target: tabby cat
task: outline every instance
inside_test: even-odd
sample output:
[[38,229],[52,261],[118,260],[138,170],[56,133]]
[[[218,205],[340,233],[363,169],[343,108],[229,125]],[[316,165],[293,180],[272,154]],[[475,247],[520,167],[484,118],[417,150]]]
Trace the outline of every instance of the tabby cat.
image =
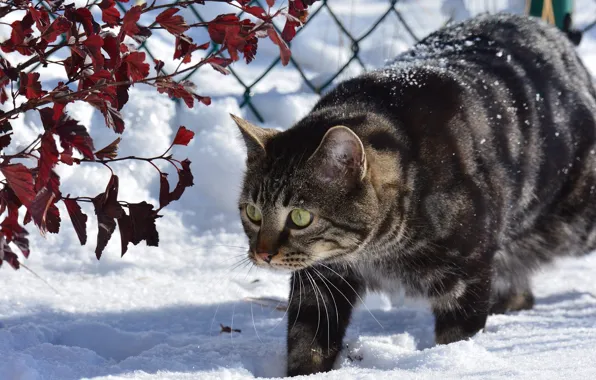
[[247,146],[247,169],[239,202],[242,223],[249,240],[249,258],[259,267],[292,270],[287,339],[288,349],[287,372],[290,376],[331,370],[338,355],[353,307],[367,290],[393,292],[401,288],[410,296],[428,298],[434,311],[436,344],[446,344],[468,338],[484,328],[488,314],[532,308],[534,302],[529,277],[539,266],[558,256],[584,254],[596,248],[596,92],[591,78],[565,35],[542,21],[519,16],[501,14],[482,16],[436,31],[386,67],[343,82],[320,99],[310,114],[285,132],[261,128],[234,116]]

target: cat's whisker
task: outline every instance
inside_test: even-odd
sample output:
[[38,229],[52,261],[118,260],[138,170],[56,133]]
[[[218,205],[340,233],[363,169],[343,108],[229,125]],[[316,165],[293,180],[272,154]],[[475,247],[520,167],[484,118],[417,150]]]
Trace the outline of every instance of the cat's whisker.
[[253,305],[254,304],[250,303],[251,313],[252,320],[255,333],[260,342],[262,343],[262,341],[258,333],[256,326],[255,320],[254,318]]
[[298,275],[299,283],[299,295],[298,310],[296,314],[296,317],[292,326],[288,331],[291,331],[294,327],[298,319],[300,312],[302,298],[301,297],[303,285],[303,281],[302,280],[300,271],[298,271],[294,273]]
[[326,299],[325,298],[316,281],[312,275],[307,270],[306,273],[311,279],[315,288],[315,292],[319,293],[321,297],[321,302],[323,305],[325,312],[327,324],[327,354],[329,354],[330,330],[330,325],[329,316]]
[[337,275],[350,287],[366,309],[371,316],[377,323],[380,327],[384,329],[383,325],[382,325],[372,313],[369,308],[368,308],[359,294],[346,279],[337,272],[328,266],[324,264],[321,263],[321,265]]
[[271,329],[268,331],[272,331],[279,326],[279,325],[283,320],[287,314],[289,309],[289,306],[291,304],[294,294],[294,286],[295,278],[296,277],[292,276],[292,281],[289,298],[287,304],[288,306],[287,306],[285,311],[279,322]]
[[314,267],[312,267],[312,268],[317,276],[321,279],[323,283],[328,290],[334,304],[337,325],[339,326],[339,313],[335,299],[333,293],[327,284],[327,281],[324,275]]
[[313,291],[317,305],[318,318],[317,321],[317,328],[313,337],[313,339],[310,344],[312,346],[315,341],[317,337],[320,326],[320,317],[321,319],[320,310],[320,304],[319,304],[317,292],[314,290],[315,286],[315,285],[311,277],[306,270],[304,272],[308,281],[310,282],[313,288]]

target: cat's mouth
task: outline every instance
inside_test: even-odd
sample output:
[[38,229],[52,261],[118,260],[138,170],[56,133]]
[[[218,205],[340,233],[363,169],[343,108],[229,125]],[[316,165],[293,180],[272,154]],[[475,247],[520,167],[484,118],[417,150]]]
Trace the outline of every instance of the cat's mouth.
[[329,252],[324,255],[312,255],[300,252],[280,253],[274,255],[268,254],[258,254],[250,252],[249,256],[252,262],[257,266],[263,268],[277,270],[284,270],[295,271],[305,269],[313,266],[317,264],[331,263],[341,259],[345,252]]

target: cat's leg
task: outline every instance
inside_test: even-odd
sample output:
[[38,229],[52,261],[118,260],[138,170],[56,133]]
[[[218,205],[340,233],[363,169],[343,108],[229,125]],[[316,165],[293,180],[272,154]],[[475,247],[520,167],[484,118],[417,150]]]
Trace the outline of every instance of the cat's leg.
[[505,251],[499,251],[495,256],[493,262],[493,275],[490,314],[502,314],[511,311],[530,310],[534,304],[534,296],[531,289],[530,278],[530,270],[524,266],[524,263],[520,262],[511,254]]
[[294,376],[330,371],[342,347],[342,343],[358,294],[364,290],[361,281],[350,273],[342,273],[339,269],[329,268],[313,267],[296,272],[292,275],[288,317],[287,346],[288,344],[287,371],[288,376]]
[[484,328],[488,314],[490,302],[491,276],[488,268],[481,268],[472,276],[462,277],[455,281],[452,288],[444,288],[443,294],[433,300],[433,310],[435,317],[435,340],[437,344],[447,344],[469,338]]

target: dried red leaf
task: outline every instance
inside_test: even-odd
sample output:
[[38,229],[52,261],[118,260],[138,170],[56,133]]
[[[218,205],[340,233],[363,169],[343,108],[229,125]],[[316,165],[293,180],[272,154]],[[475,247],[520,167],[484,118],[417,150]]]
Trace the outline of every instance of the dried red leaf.
[[211,103],[211,99],[210,97],[202,96],[197,94],[193,94],[193,95],[197,100],[206,105],[210,105]]
[[86,223],[88,219],[87,215],[83,213],[80,206],[76,200],[70,199],[62,199],[66,207],[73,225],[73,226],[81,244],[81,245],[85,245],[87,240]]
[[97,259],[99,260],[105,248],[115,229],[116,225],[116,221],[112,218],[107,215],[103,207],[104,192],[93,199],[93,203],[95,207],[95,213],[97,216],[98,222],[98,226],[97,245],[95,251]]
[[123,215],[118,221],[118,227],[120,232],[121,238],[121,258],[127,252],[129,243],[132,239],[133,232],[132,227],[132,218],[128,215]]
[[144,61],[146,56],[144,52],[132,52],[125,56],[123,61],[126,63],[128,70],[128,77],[133,81],[139,81],[145,79],[149,75],[150,65]]
[[280,37],[276,30],[270,27],[267,31],[269,37],[273,43],[279,47],[281,61],[284,66],[288,64],[290,60],[291,54],[290,50],[286,43]]
[[177,132],[173,142],[174,145],[182,145],[186,146],[193,138],[195,134],[193,131],[189,130],[184,126],[180,126]]
[[19,90],[20,94],[24,95],[28,99],[36,99],[41,97],[47,93],[42,90],[41,84],[39,80],[40,74],[36,72],[32,72],[28,73],[20,72],[20,86]]
[[117,175],[112,175],[106,189],[104,203],[103,207],[106,214],[110,217],[117,219],[124,215],[124,211],[122,207],[117,200],[119,188],[119,179]]
[[98,234],[96,250],[95,251],[97,259],[99,260],[104,249],[112,235],[115,229],[116,223],[115,219],[122,218],[125,214],[123,208],[118,202],[117,198],[118,194],[119,181],[117,175],[112,175],[108,184],[105,192],[100,194],[92,200],[95,207],[95,212],[98,218]]
[[211,38],[215,43],[219,44],[223,44],[226,38],[226,34],[238,34],[240,31],[239,25],[240,21],[237,15],[233,14],[223,14],[216,17],[216,18],[209,22],[208,28],[208,32]]
[[35,194],[33,186],[33,177],[30,170],[22,164],[10,164],[12,165],[1,166],[0,170],[5,177],[10,187],[21,202],[23,204],[28,207],[35,197]]
[[269,8],[273,7],[274,3],[275,5],[275,0],[266,0],[267,4]]
[[160,209],[166,207],[170,202],[170,197],[169,184],[166,173],[160,173],[160,191],[159,195]]
[[158,217],[153,209],[153,205],[149,204],[146,202],[142,202],[137,204],[129,204],[129,211],[132,224],[132,235],[131,242],[136,245],[145,239],[147,246],[158,246],[159,240],[159,236],[156,228],[155,221]]
[[157,16],[155,20],[156,22],[170,33],[174,35],[180,35],[190,28],[189,27],[183,17],[179,15],[174,15],[180,10],[177,8],[168,8]]
[[119,136],[118,138],[108,145],[95,153],[95,155],[98,159],[102,160],[109,159],[113,159],[117,157],[118,145],[120,143],[121,139]]
[[191,160],[186,159],[181,162],[182,168],[178,170],[178,175],[179,177],[178,182],[174,190],[170,195],[170,201],[174,201],[180,199],[186,188],[194,185],[194,178],[190,169]]

